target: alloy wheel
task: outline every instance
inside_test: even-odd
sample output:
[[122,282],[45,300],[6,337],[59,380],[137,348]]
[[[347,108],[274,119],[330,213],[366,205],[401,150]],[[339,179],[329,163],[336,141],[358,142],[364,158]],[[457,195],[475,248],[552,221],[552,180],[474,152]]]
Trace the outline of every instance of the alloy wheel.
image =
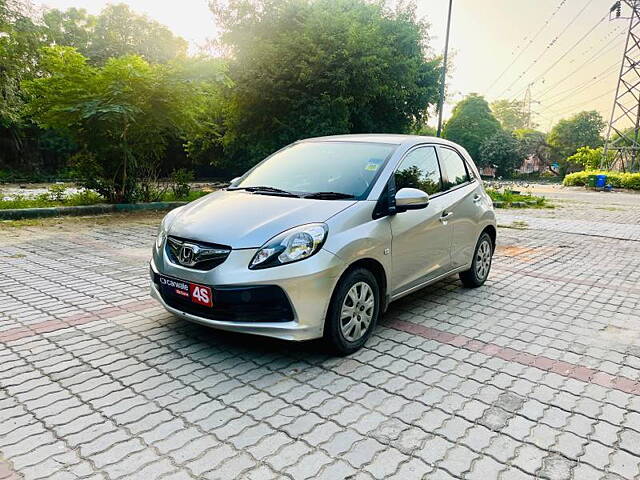
[[491,245],[489,241],[485,239],[481,243],[478,247],[476,254],[475,263],[476,274],[479,280],[484,280],[488,275],[490,269],[491,263]]
[[344,339],[350,342],[355,342],[364,336],[368,329],[372,321],[375,309],[375,296],[373,290],[366,282],[361,281],[354,284],[349,290],[343,301],[340,319],[340,327]]

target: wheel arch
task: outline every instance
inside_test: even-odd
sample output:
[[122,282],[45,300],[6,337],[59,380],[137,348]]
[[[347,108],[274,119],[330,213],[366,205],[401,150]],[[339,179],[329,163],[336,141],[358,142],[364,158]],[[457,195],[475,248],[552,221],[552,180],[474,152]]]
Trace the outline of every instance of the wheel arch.
[[332,302],[336,291],[336,290],[343,278],[350,272],[358,268],[363,268],[369,270],[377,280],[381,298],[381,312],[384,312],[389,303],[388,290],[388,282],[386,270],[382,264],[378,260],[368,257],[366,258],[359,259],[348,265],[342,273],[335,284],[331,299]]
[[495,226],[493,225],[487,225],[482,231],[480,234],[480,237],[483,233],[487,232],[490,237],[492,241],[493,251],[495,251],[496,245],[497,231]]

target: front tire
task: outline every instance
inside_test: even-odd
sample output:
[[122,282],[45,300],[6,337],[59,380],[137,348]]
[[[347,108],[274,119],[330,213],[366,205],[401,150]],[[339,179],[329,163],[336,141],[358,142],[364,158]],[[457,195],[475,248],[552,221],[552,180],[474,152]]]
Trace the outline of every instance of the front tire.
[[472,264],[470,269],[459,274],[459,277],[464,286],[468,288],[476,288],[482,286],[488,277],[491,268],[492,258],[494,248],[492,238],[487,232],[483,232],[478,240],[474,253]]
[[348,355],[360,349],[370,336],[377,322],[380,311],[380,292],[378,283],[375,277],[368,269],[358,268],[347,273],[340,281],[337,286],[330,304],[325,322],[324,337],[325,341],[333,352],[342,355]]

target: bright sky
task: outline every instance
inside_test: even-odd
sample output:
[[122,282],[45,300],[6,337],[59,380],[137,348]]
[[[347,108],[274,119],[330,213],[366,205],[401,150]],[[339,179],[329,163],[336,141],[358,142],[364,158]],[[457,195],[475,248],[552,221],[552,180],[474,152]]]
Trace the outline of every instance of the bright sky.
[[[451,72],[445,119],[455,103],[468,93],[476,92],[486,96],[489,101],[499,98],[524,98],[527,85],[532,84],[532,109],[540,129],[547,130],[560,119],[582,110],[596,109],[608,120],[621,59],[627,20],[609,21],[608,12],[612,0],[453,0],[453,10],[450,49],[453,65]],[[193,47],[218,34],[206,0],[122,0],[134,9],[166,25],[177,34],[188,40]],[[417,0],[419,14],[431,24],[432,45],[436,54],[443,51],[448,0]],[[97,14],[107,3],[120,3],[103,0],[33,0],[38,4],[56,8],[80,7]]]

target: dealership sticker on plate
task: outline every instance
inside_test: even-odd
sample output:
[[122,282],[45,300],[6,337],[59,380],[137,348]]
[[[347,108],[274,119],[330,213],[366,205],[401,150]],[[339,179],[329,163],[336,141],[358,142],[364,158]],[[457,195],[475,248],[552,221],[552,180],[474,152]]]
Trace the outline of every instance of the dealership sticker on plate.
[[189,284],[191,299],[192,301],[201,305],[211,307],[213,306],[212,297],[212,292],[210,287],[193,284]]

